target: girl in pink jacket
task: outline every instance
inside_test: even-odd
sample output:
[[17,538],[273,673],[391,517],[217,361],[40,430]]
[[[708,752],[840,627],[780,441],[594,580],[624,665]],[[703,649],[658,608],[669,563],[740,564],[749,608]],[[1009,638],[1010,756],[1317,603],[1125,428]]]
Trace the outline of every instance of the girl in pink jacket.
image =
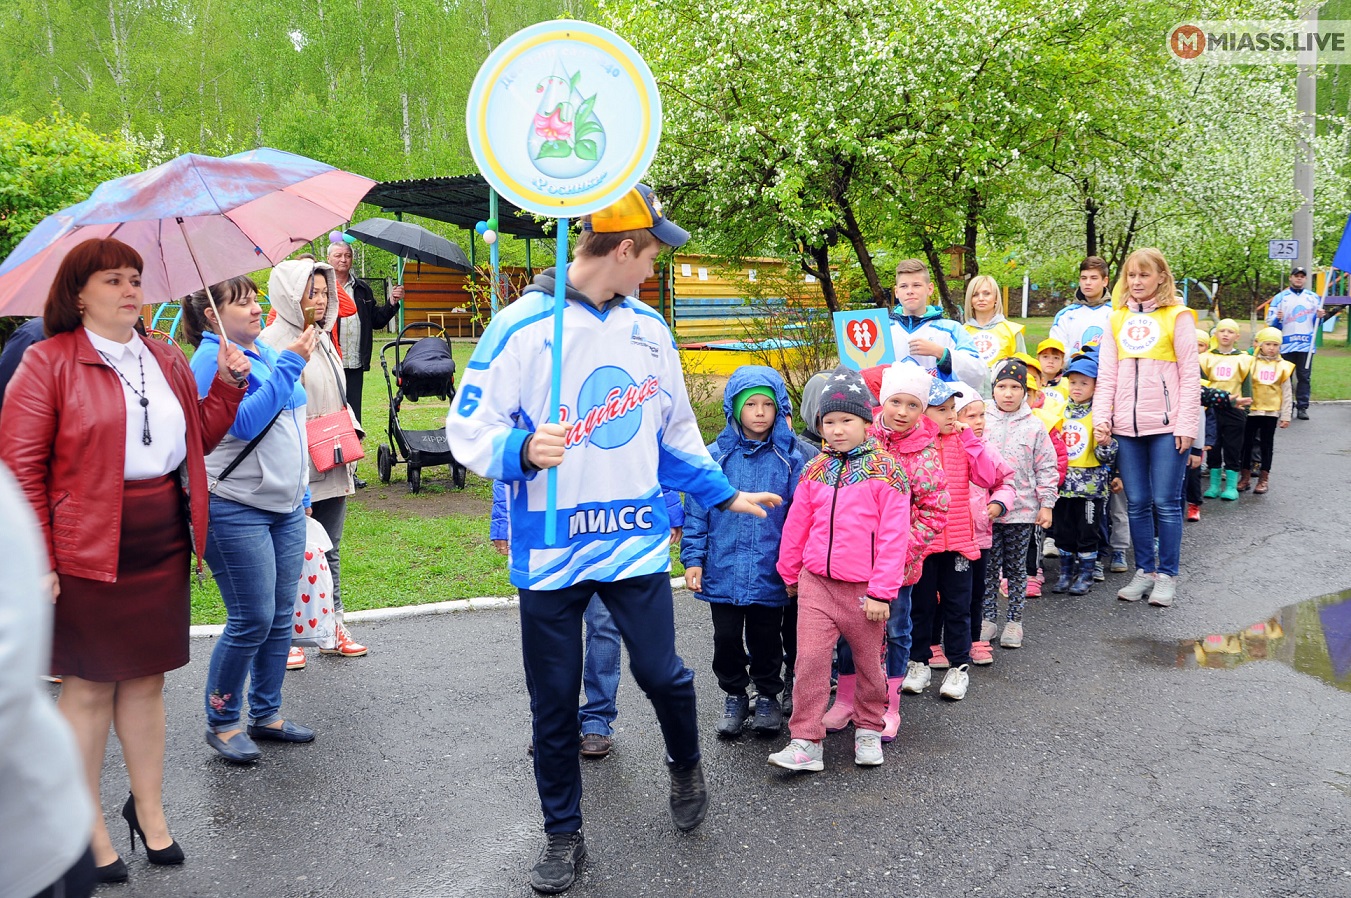
[[[869,433],[903,468],[910,488],[908,551],[897,560],[902,569],[902,581],[887,624],[886,672],[888,680],[888,696],[882,740],[888,742],[895,738],[900,722],[900,688],[907,670],[912,640],[911,589],[921,576],[923,558],[947,521],[949,501],[941,458],[934,443],[939,427],[924,415],[933,376],[913,362],[899,362],[885,368],[877,395],[881,408]],[[839,653],[839,681],[834,702],[824,720],[828,733],[847,726],[852,715],[855,678],[852,653],[842,644]]]
[[999,582],[1002,575],[1008,582],[1008,619],[1000,638],[1001,648],[1021,648],[1024,634],[1022,616],[1027,586],[1026,557],[1034,527],[1049,527],[1058,493],[1059,477],[1056,452],[1046,429],[1026,403],[1028,370],[1026,364],[1016,359],[1006,359],[996,370],[993,390],[994,406],[986,415],[986,440],[1014,471],[1012,504],[993,526],[992,550],[987,568],[981,639],[989,641],[997,632]]
[[881,660],[886,620],[902,579],[899,559],[905,557],[910,520],[908,485],[903,469],[866,432],[872,418],[871,397],[858,374],[840,367],[832,376],[820,403],[817,431],[823,436],[824,449],[804,470],[784,526],[777,568],[790,593],[798,596],[798,645],[793,713],[789,723],[791,740],[786,748],[769,756],[769,764],[792,770],[822,771],[823,719],[830,693],[830,670],[835,644],[842,635],[853,649],[858,679],[854,712],[856,765],[873,767],[883,762],[881,743],[886,692]]
[[1117,593],[1119,599],[1135,602],[1148,595],[1150,604],[1163,607],[1173,604],[1179,570],[1183,523],[1183,480],[1200,413],[1200,376],[1194,315],[1176,294],[1173,275],[1160,251],[1145,247],[1130,254],[1123,268],[1128,288],[1126,304],[1112,313],[1110,330],[1101,341],[1099,376],[1091,410],[1095,439],[1103,445],[1114,435],[1118,443],[1117,464],[1125,489],[1137,570],[1131,582]]
[[[979,556],[970,559],[972,593],[969,629],[971,644],[971,663],[977,665],[993,664],[993,655],[990,642],[981,638],[983,605],[987,565],[992,545],[993,521],[1003,515],[1013,503],[1013,470],[992,447],[986,443],[984,453],[992,462],[1000,485],[992,490],[972,484],[969,493],[969,509]],[[962,384],[962,395],[956,397],[954,407],[959,425],[964,425],[978,438],[984,441],[986,416],[985,403],[980,394]],[[940,614],[934,620],[929,668],[934,671],[951,669],[943,646],[944,622]]]
[[[949,511],[946,525],[932,544],[923,562],[922,575],[912,591],[912,619],[914,632],[926,637],[935,631],[935,619],[941,612],[943,627],[943,646],[938,649],[948,667],[939,696],[956,701],[965,697],[969,680],[967,672],[971,659],[971,608],[973,591],[972,562],[980,559],[977,518],[989,521],[986,502],[973,514],[972,496],[986,497],[991,490],[1010,491],[1013,473],[968,426],[957,421],[956,400],[979,392],[964,384],[950,384],[932,380],[926,414],[940,428],[936,443],[945,474],[949,496]],[[907,693],[921,693],[931,680],[930,661],[934,653],[928,638],[915,638],[903,687]],[[976,594],[984,596],[984,580]]]

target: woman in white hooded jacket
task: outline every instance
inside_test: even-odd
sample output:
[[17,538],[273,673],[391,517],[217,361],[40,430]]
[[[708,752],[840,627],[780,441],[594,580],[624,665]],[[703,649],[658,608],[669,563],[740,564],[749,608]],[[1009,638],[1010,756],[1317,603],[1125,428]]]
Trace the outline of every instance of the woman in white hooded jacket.
[[[343,410],[347,405],[341,357],[329,336],[339,316],[337,286],[333,268],[326,263],[307,260],[284,261],[274,268],[269,280],[269,297],[276,314],[275,321],[262,331],[261,339],[273,347],[286,347],[305,329],[304,308],[313,304],[318,335],[315,348],[301,375],[300,382],[306,393],[307,420],[311,420]],[[367,655],[367,648],[353,641],[343,621],[339,549],[347,508],[347,497],[356,493],[351,465],[339,464],[320,474],[311,457],[309,467],[309,482],[313,518],[323,526],[333,544],[326,557],[333,579],[333,606],[338,622],[336,647],[322,652],[348,657]],[[293,648],[288,668],[295,669],[304,665],[303,651]]]

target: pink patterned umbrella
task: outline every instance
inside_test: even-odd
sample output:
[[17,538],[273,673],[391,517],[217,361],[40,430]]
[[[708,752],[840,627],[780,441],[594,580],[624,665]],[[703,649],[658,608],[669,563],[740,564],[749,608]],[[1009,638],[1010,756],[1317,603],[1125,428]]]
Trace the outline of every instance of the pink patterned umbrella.
[[44,219],[0,265],[0,315],[40,315],[56,271],[69,250],[90,237],[114,237],[134,247],[144,258],[143,286],[147,303],[168,302],[229,278],[276,264],[312,239],[349,220],[375,181],[298,155],[265,148],[221,158],[188,154],[146,171],[103,183],[83,202]]

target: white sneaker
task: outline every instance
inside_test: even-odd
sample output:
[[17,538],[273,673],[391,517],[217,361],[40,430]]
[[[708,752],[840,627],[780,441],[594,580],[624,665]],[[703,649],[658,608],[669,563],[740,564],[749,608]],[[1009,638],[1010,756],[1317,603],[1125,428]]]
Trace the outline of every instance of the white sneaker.
[[963,665],[948,670],[941,687],[939,693],[942,698],[958,701],[965,697],[969,682],[968,665]]
[[881,743],[881,732],[865,729],[857,729],[855,736],[855,763],[859,766],[878,766],[884,763],[884,758]]
[[998,626],[992,621],[983,619],[982,621],[979,641],[990,642],[994,640],[998,633]]
[[1123,601],[1134,602],[1146,597],[1155,586],[1155,575],[1141,570],[1137,569],[1131,581],[1118,591],[1117,597]]
[[1023,642],[1024,632],[1022,622],[1010,621],[1005,626],[999,643],[1002,648],[1011,649],[1021,648]]
[[928,665],[910,660],[902,685],[902,692],[910,694],[921,694],[931,681],[932,673]]
[[793,771],[820,771],[824,770],[822,743],[795,738],[781,751],[771,754],[768,759],[769,764]]
[[1044,546],[1042,554],[1043,558],[1059,558],[1059,550],[1051,537],[1044,538]]
[[1154,585],[1148,600],[1148,604],[1159,607],[1168,607],[1172,605],[1175,597],[1177,578],[1172,576],[1159,573],[1155,575]]

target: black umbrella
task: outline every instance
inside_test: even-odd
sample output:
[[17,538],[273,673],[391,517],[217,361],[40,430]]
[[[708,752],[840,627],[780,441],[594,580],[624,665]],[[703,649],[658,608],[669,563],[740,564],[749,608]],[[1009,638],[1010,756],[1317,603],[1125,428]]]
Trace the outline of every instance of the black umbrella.
[[385,250],[402,258],[468,272],[473,270],[468,257],[458,245],[415,224],[381,218],[372,218],[350,227],[347,232],[364,243]]

